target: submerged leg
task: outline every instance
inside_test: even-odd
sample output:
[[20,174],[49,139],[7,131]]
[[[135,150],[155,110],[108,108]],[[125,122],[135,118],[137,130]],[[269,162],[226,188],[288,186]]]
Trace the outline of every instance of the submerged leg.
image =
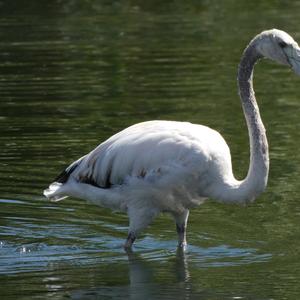
[[157,210],[145,209],[137,209],[132,207],[128,209],[129,223],[129,227],[128,236],[123,247],[127,250],[131,248],[139,233],[149,225],[158,214],[159,213]]
[[179,214],[174,214],[174,218],[176,223],[176,230],[178,234],[178,247],[180,247],[185,248],[187,244],[186,239],[186,232],[187,222],[189,214],[189,210],[185,210],[183,213]]
[[129,232],[129,233],[124,245],[125,250],[131,249],[132,246],[136,238],[135,234],[133,232]]

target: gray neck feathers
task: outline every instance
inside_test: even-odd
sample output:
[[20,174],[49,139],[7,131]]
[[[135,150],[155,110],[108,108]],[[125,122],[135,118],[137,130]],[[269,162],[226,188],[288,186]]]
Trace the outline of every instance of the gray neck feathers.
[[261,119],[253,88],[253,71],[255,63],[261,58],[261,56],[256,49],[256,43],[260,41],[258,39],[254,39],[245,50],[240,63],[238,73],[238,81],[239,91],[243,109],[247,124],[250,142],[250,165],[246,179],[242,182],[241,187],[247,195],[247,200],[251,200],[259,195],[265,188],[267,183],[269,167],[269,163],[268,144],[264,126]]

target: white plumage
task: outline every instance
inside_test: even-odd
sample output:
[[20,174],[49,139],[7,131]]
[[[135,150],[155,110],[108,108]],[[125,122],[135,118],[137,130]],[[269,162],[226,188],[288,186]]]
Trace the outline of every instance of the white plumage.
[[220,201],[242,203],[254,200],[265,188],[267,181],[269,165],[268,148],[264,127],[261,121],[252,86],[252,73],[255,62],[261,57],[265,56],[284,64],[292,66],[299,74],[299,47],[290,36],[280,30],[270,30],[262,33],[253,39],[245,51],[239,69],[239,84],[241,99],[249,131],[251,151],[250,166],[247,177],[241,181],[235,180],[232,170],[230,151],[225,141],[219,133],[205,126],[192,124],[187,122],[161,121],[152,121],[136,124],[116,134],[101,144],[88,154],[76,161],[67,168],[44,193],[49,199],[57,201],[69,196],[85,199],[92,203],[115,210],[127,212],[129,219],[129,234],[124,247],[130,247],[139,233],[161,212],[168,212],[173,215],[176,223],[180,246],[184,246],[186,242],[186,225],[190,208],[200,204],[208,197]]

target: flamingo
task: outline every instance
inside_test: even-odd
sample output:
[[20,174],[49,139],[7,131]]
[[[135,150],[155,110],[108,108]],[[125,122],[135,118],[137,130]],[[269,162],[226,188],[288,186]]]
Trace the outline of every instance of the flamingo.
[[233,174],[230,150],[222,136],[216,131],[206,126],[184,122],[155,120],[139,123],[122,130],[106,140],[89,153],[75,161],[59,175],[43,194],[52,201],[58,201],[69,196],[82,199],[99,206],[128,213],[129,225],[128,235],[124,245],[125,249],[130,249],[138,235],[162,212],[169,212],[174,218],[178,235],[178,247],[186,247],[186,229],[190,209],[201,204],[208,198],[221,202],[246,204],[255,200],[265,189],[268,180],[269,162],[268,144],[265,129],[261,119],[253,88],[253,71],[255,63],[264,57],[292,68],[296,74],[300,76],[300,48],[293,38],[284,31],[273,29],[262,32],[253,38],[244,51],[238,69],[238,83],[239,93],[247,125],[250,143],[250,164],[246,178],[238,181]]

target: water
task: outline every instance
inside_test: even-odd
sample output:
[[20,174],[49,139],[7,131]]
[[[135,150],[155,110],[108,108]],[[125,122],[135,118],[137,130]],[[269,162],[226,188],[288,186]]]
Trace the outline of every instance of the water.
[[242,50],[255,33],[275,27],[289,31],[300,42],[298,18],[299,5],[294,1],[252,1],[248,3],[229,1],[150,2],[140,1],[30,1],[4,1],[0,3],[0,146],[0,299],[216,299],[298,299],[300,292],[299,236],[300,232],[299,177],[300,106],[298,89],[300,80],[286,68],[264,61],[255,69],[255,86],[270,145],[271,168],[268,189],[255,203],[247,207],[229,206],[209,202],[191,212],[188,231],[188,250],[185,254],[176,250],[176,235],[172,219],[167,215],[160,216],[144,233],[137,242],[132,253],[126,254],[121,247],[127,232],[127,216],[87,204],[80,200],[70,199],[57,203],[49,203],[42,197],[42,191],[61,169],[93,148],[114,133],[134,123],[151,119],[186,120],[211,126],[221,132],[230,145],[235,173],[240,177],[245,176],[248,166],[248,140],[244,121],[236,89],[236,70]]

